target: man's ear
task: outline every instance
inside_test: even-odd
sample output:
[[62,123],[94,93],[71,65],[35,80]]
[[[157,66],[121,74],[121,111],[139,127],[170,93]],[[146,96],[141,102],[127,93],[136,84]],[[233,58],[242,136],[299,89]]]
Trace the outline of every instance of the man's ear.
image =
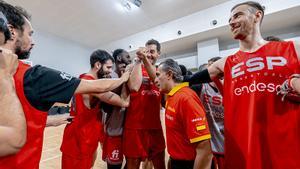
[[116,62],[119,61],[117,62],[122,62],[122,57],[123,56],[119,55],[116,57],[116,61],[115,62]]
[[101,68],[101,63],[100,62],[96,62],[96,68],[99,69]]
[[11,34],[11,38],[9,39],[13,40],[16,39],[17,33],[16,31],[18,30],[16,29],[10,24],[8,24],[8,28]]
[[261,22],[263,15],[262,11],[257,10],[255,14],[255,23]]
[[101,63],[100,62],[96,62],[95,65],[96,69],[98,69],[98,71],[101,67]]
[[173,78],[173,72],[172,71],[168,71],[166,74],[168,79],[169,80]]

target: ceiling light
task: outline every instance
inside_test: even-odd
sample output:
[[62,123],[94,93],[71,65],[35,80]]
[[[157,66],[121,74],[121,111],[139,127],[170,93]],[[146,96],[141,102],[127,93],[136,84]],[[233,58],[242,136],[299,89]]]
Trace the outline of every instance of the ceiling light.
[[142,1],[140,0],[122,0],[122,6],[128,11],[132,11],[130,10],[138,8],[142,5]]
[[122,4],[124,8],[128,11],[132,10],[131,9],[131,6],[129,2],[127,0],[123,0]]
[[142,5],[142,1],[140,0],[131,0],[132,3],[138,7],[140,7]]

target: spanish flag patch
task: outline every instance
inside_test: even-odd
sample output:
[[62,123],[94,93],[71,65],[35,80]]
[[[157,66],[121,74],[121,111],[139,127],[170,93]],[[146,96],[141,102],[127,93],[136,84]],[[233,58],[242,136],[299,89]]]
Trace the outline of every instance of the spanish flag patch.
[[201,125],[196,127],[197,131],[206,129],[206,125]]

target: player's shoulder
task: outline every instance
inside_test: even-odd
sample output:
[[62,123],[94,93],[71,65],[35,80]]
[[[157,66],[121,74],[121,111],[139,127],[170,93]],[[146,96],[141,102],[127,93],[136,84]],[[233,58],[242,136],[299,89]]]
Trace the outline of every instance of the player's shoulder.
[[288,46],[294,45],[295,44],[294,41],[271,41],[266,44],[268,47],[276,48],[280,48],[281,47],[286,48]]
[[95,79],[92,75],[85,73],[81,74],[79,77],[80,79],[89,80],[95,80]]
[[182,99],[188,99],[195,94],[195,91],[189,87],[187,86],[182,88],[177,92],[177,93],[176,97]]

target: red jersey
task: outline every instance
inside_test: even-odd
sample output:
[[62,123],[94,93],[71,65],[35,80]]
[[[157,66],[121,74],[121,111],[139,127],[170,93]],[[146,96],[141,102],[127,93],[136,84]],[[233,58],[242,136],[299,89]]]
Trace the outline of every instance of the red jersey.
[[144,67],[142,67],[142,73],[143,77],[142,80],[142,84],[138,92],[131,92],[130,95],[130,104],[127,110],[125,124],[125,128],[136,129],[161,129],[160,114],[161,95],[158,88],[155,85],[150,79]]
[[[71,123],[67,125],[64,131],[63,139],[61,147],[61,151],[66,154],[75,158],[81,158],[93,156],[93,155],[97,148],[99,140],[103,136],[102,129],[102,125],[99,119],[99,115],[100,111],[99,106],[99,101],[96,106],[90,109],[86,107],[84,103],[82,94],[76,94],[74,100],[75,98],[75,103],[72,103],[70,115],[75,117]],[[91,75],[83,74],[79,78],[89,80],[95,80]],[[91,107],[92,104],[90,100]]]
[[279,89],[281,84],[291,75],[295,73],[300,73],[300,69],[298,59],[292,42],[270,42],[253,53],[249,53],[240,51],[228,57],[225,64],[224,73],[224,91],[225,123],[225,168],[230,169],[292,169],[300,168],[300,105],[287,101],[281,101],[281,96],[276,94]]
[[208,126],[204,109],[196,93],[190,88],[188,83],[182,83],[175,87],[169,92],[166,104],[165,118],[166,130],[167,144],[168,152],[173,159],[180,160],[195,160],[196,154],[196,148],[197,144],[193,144],[211,138]]
[[26,97],[24,93],[23,81],[25,72],[31,67],[19,61],[19,65],[16,73],[14,76],[16,91],[19,99],[22,105],[23,110],[25,115],[27,127],[27,139],[25,144],[17,154],[4,157],[0,157],[0,169],[35,169],[39,168],[39,162],[41,157],[43,141],[43,136],[45,125],[46,127],[47,114],[46,112],[42,112],[34,108],[29,102]]

